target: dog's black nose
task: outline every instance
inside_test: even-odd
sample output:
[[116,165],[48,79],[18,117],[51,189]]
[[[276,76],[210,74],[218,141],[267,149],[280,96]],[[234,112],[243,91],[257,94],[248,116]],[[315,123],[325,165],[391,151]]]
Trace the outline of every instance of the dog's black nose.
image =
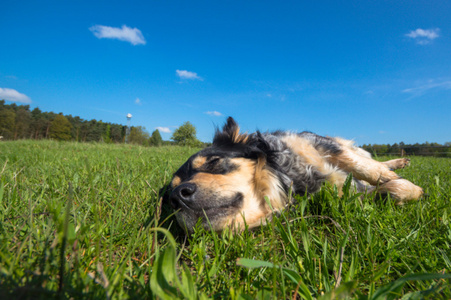
[[172,192],[170,196],[170,202],[173,208],[176,209],[180,207],[180,202],[182,202],[186,204],[188,204],[194,200],[194,195],[196,191],[197,188],[195,184],[191,183],[185,183],[176,187]]

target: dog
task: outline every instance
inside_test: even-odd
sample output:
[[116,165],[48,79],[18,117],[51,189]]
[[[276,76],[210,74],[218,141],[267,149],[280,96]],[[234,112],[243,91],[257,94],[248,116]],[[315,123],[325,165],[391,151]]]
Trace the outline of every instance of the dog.
[[390,194],[397,204],[403,204],[409,201],[419,199],[423,193],[422,188],[399,176],[393,170],[403,168],[409,164],[410,160],[405,158],[397,159],[381,162],[371,159],[371,154],[360,148],[356,147],[352,141],[339,138],[323,137],[310,132],[295,133],[279,131],[263,133],[258,131],[250,134],[241,133],[238,125],[233,118],[229,117],[222,130],[216,129],[212,145],[191,156],[175,173],[169,185],[169,203],[176,212],[177,223],[190,233],[199,221],[206,230],[222,231],[226,226],[240,229],[259,227],[276,211],[282,210],[289,204],[290,194],[299,195],[311,194],[319,191],[325,181],[337,186],[340,194],[349,174],[352,174],[352,186],[356,192],[366,194],[371,193]]

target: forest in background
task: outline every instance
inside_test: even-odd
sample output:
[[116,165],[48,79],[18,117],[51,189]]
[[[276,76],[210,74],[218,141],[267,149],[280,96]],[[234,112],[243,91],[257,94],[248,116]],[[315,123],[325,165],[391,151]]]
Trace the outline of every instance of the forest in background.
[[379,156],[424,156],[447,157],[451,157],[451,142],[446,142],[445,144],[433,143],[426,142],[421,144],[418,143],[414,144],[407,144],[400,142],[399,144],[397,143],[391,145],[389,144],[375,144],[363,145],[362,148],[374,155]]
[[158,129],[149,134],[144,126],[131,126],[127,133],[127,126],[120,124],[98,121],[94,119],[90,120],[83,119],[78,116],[66,115],[62,113],[44,112],[37,107],[31,110],[29,105],[6,104],[4,100],[0,100],[0,140],[7,140],[34,139],[36,140],[48,139],[83,142],[128,143],[150,146],[173,145],[171,144],[197,146],[204,146],[196,137],[196,129],[191,123],[187,122],[174,131],[170,141],[164,141],[159,133]]
[[[200,147],[208,145],[199,141],[196,137],[196,129],[191,123],[186,122],[174,131],[170,141],[163,141],[158,130],[153,131],[150,135],[143,126],[131,126],[129,133],[125,125],[94,120],[85,120],[77,116],[59,114],[52,112],[43,112],[37,107],[31,110],[29,105],[6,104],[4,100],[0,100],[0,139],[5,140],[34,139],[49,139],[84,142],[129,143],[147,146],[174,145],[172,144]],[[437,143],[407,144],[401,142],[392,145],[388,144],[375,144],[363,145],[362,148],[377,156],[389,155],[398,156],[430,156],[451,157],[451,141],[442,145]]]

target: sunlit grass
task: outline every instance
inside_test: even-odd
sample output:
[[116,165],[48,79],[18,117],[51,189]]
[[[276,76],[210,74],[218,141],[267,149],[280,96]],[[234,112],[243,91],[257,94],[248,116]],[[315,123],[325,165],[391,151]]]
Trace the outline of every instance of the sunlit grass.
[[167,211],[161,207],[159,191],[170,179],[172,174],[196,149],[177,147],[149,148],[125,145],[62,143],[47,141],[0,142],[0,298],[29,299],[67,298],[112,299],[143,298],[229,298],[233,299],[276,298],[332,298],[338,295],[369,299],[429,297],[447,299],[451,297],[450,280],[446,278],[451,270],[451,204],[451,159],[413,157],[411,167],[398,171],[400,175],[423,187],[428,197],[399,208],[389,199],[375,201],[369,197],[362,199],[351,193],[342,199],[333,187],[326,187],[312,198],[298,197],[297,204],[259,229],[235,234],[228,230],[219,234],[197,229],[193,235],[184,237]]

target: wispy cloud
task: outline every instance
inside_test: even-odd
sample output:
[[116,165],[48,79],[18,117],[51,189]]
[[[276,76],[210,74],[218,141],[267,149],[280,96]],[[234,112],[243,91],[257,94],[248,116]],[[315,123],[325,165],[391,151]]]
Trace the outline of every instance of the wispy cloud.
[[203,80],[197,73],[185,70],[176,70],[176,74],[179,78],[183,79],[196,80]]
[[27,96],[26,95],[21,93],[16,90],[8,88],[0,88],[0,99],[8,100],[9,101],[23,103],[28,104],[32,103],[31,99]]
[[135,102],[134,100],[135,104],[140,105],[142,105],[142,101],[138,98],[136,98]]
[[413,39],[417,44],[424,45],[428,44],[433,40],[439,37],[440,28],[430,29],[424,29],[418,28],[418,29],[410,31],[410,32],[406,34],[406,36]]
[[222,113],[221,113],[217,111],[208,111],[206,112],[205,113],[212,116],[222,116]]
[[125,25],[120,28],[116,27],[112,27],[100,25],[96,25],[89,28],[89,29],[96,37],[100,39],[104,38],[115,39],[128,42],[133,45],[146,44],[144,37],[139,29],[135,28],[131,28]]
[[418,86],[411,88],[409,88],[402,90],[403,93],[407,93],[412,94],[413,97],[417,97],[423,95],[428,92],[432,90],[442,89],[443,90],[450,90],[451,88],[451,80],[445,81],[437,82],[433,80],[429,80],[426,84],[422,84]]
[[155,128],[161,132],[165,133],[169,133],[172,131],[167,127],[157,127]]

